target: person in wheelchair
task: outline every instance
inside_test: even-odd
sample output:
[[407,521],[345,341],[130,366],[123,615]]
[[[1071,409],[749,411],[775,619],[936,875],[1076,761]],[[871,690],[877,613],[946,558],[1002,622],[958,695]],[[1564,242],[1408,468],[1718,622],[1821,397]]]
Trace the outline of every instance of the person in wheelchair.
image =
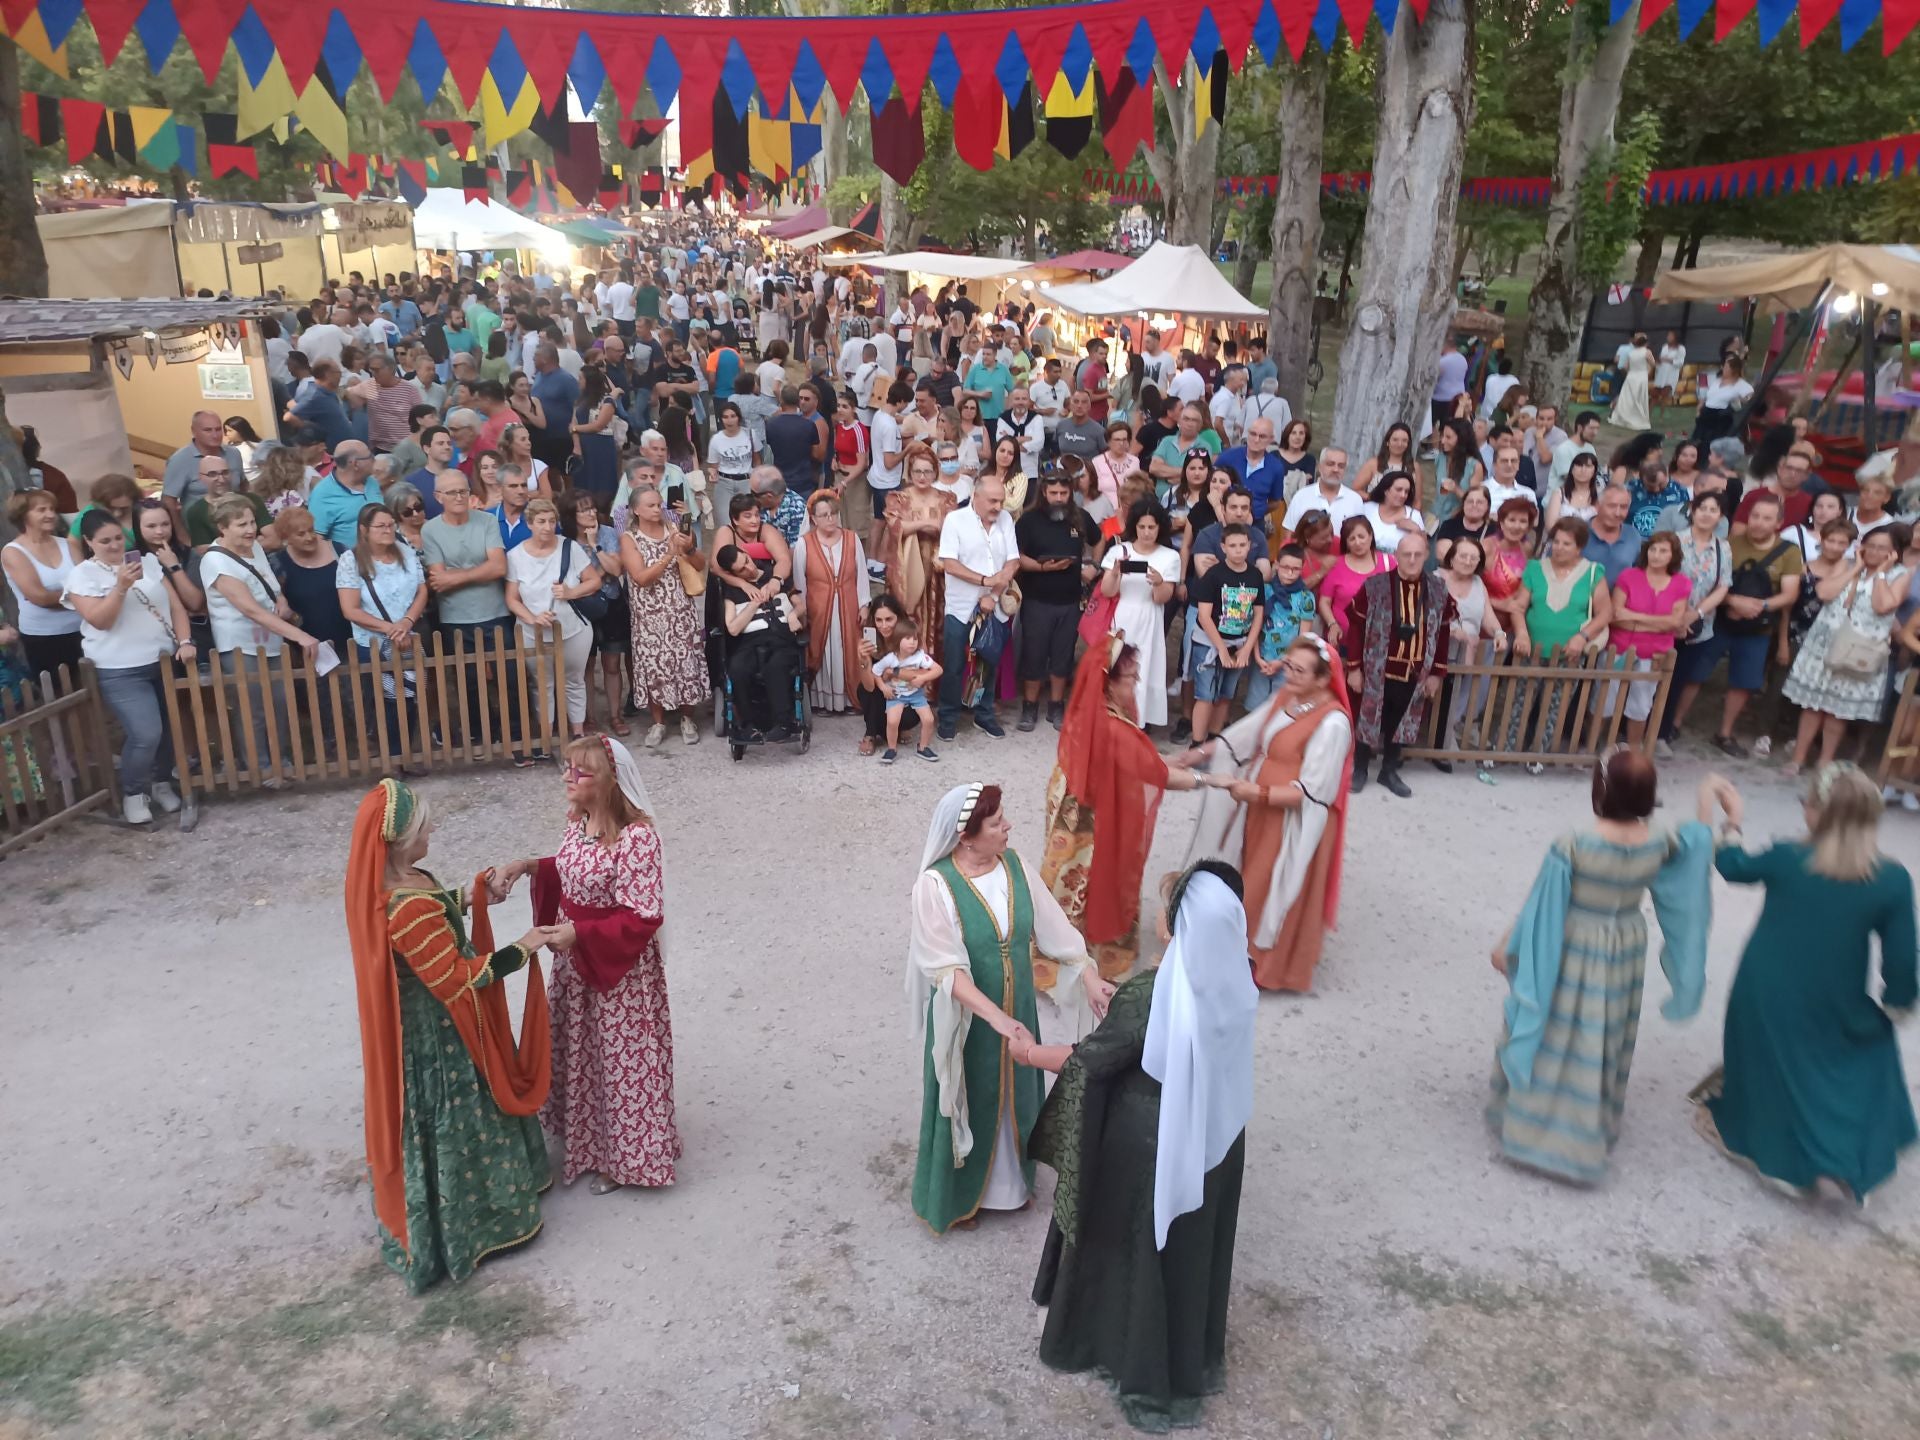
[[[769,563],[758,560],[740,546],[725,544],[715,555],[716,572],[721,582],[724,624],[729,639],[725,664],[730,684],[735,727],[742,742],[784,742],[794,738],[794,700],[803,665],[803,650],[799,635],[805,623],[803,614],[782,588]],[[762,710],[753,697],[764,696],[764,710],[770,721],[764,733],[752,720]]]

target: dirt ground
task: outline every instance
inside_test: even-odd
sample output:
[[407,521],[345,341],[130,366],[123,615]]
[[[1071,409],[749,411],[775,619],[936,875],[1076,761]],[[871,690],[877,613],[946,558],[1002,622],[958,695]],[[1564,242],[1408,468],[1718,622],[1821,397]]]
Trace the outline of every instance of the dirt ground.
[[[679,1115],[687,1152],[676,1187],[661,1192],[553,1192],[539,1240],[419,1302],[379,1266],[362,1170],[359,1051],[338,886],[356,792],[213,803],[192,835],[84,824],[4,865],[10,961],[0,981],[0,1097],[9,1162],[0,1171],[0,1440],[87,1437],[860,1437],[1106,1436],[1126,1430],[1100,1384],[1040,1367],[1029,1290],[1046,1223],[1041,1207],[936,1241],[907,1205],[920,1093],[902,1007],[907,890],[936,795],[967,778],[1008,787],[1018,845],[1036,846],[1053,735],[964,736],[934,765],[861,761],[845,719],[820,723],[814,754],[728,758],[712,740],[643,760],[667,844]],[[1911,1166],[1864,1211],[1779,1197],[1693,1135],[1685,1093],[1716,1062],[1724,997],[1758,897],[1716,884],[1711,981],[1701,1017],[1677,1028],[1656,1015],[1665,982],[1652,977],[1623,1139],[1605,1185],[1575,1190],[1499,1162],[1480,1119],[1502,991],[1486,960],[1551,838],[1587,815],[1585,778],[1502,770],[1496,787],[1416,766],[1409,803],[1372,789],[1354,803],[1343,917],[1313,997],[1265,999],[1236,1269],[1228,1386],[1199,1432],[1214,1437],[1876,1437],[1920,1433],[1920,1180]],[[444,877],[552,846],[563,800],[547,770],[425,780],[441,821],[432,861]],[[1786,787],[1748,764],[1752,836],[1791,833],[1798,809]],[[1172,865],[1191,834],[1193,797],[1171,796],[1162,810],[1153,873]],[[1671,764],[1663,820],[1688,817],[1699,759]],[[1896,811],[1886,822],[1889,850],[1920,865],[1920,822]]]

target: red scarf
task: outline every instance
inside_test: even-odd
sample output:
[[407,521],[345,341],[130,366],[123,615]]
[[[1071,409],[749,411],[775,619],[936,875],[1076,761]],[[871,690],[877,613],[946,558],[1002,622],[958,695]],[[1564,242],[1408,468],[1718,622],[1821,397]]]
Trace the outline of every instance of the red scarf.
[[1152,741],[1138,725],[1108,709],[1107,684],[1114,644],[1105,638],[1089,647],[1080,664],[1062,730],[1057,756],[1069,795],[1094,813],[1094,838],[1082,924],[1088,945],[1110,943],[1128,934],[1138,920],[1142,878],[1160,802],[1168,783],[1168,767]]

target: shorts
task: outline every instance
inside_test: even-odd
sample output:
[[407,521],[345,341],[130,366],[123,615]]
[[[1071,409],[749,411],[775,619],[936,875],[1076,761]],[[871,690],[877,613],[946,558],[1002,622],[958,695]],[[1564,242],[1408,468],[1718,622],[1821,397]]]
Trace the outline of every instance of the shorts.
[[929,706],[923,687],[916,687],[903,695],[889,694],[885,703],[887,710],[917,709]]
[[1700,684],[1710,676],[1723,656],[1728,660],[1728,688],[1745,691],[1758,691],[1764,688],[1768,656],[1774,637],[1771,628],[1759,634],[1739,635],[1718,630],[1708,639],[1681,646],[1676,668],[1675,683],[1683,685]]
[[1024,681],[1071,678],[1074,671],[1080,609],[1078,604],[1052,603],[1028,599],[1023,603],[1019,615],[1018,678]]
[[[1229,701],[1234,698],[1245,675],[1255,668],[1250,664],[1244,669],[1229,668],[1221,664],[1211,642],[1196,639],[1189,647],[1189,671],[1196,701],[1211,703]],[[1231,648],[1233,637],[1224,637]]]
[[627,654],[631,647],[631,622],[628,602],[623,585],[619,594],[610,600],[604,614],[590,622],[593,630],[593,654]]
[[1271,676],[1264,673],[1254,664],[1250,664],[1246,672],[1248,677],[1245,705],[1249,713],[1257,709],[1268,700],[1284,681],[1284,672],[1278,670]]

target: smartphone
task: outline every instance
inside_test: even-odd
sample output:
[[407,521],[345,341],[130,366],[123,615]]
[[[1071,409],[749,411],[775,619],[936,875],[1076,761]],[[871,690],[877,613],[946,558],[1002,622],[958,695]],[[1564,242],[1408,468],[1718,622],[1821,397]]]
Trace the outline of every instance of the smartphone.
[[1121,562],[1119,567],[1124,573],[1137,574],[1147,574],[1151,568],[1149,562],[1138,560],[1126,560]]
[[866,645],[876,651],[878,650],[878,640],[877,629],[872,626],[865,626],[862,631],[862,637]]
[[682,535],[692,536],[694,521],[691,512],[681,515],[679,522],[679,528]]

